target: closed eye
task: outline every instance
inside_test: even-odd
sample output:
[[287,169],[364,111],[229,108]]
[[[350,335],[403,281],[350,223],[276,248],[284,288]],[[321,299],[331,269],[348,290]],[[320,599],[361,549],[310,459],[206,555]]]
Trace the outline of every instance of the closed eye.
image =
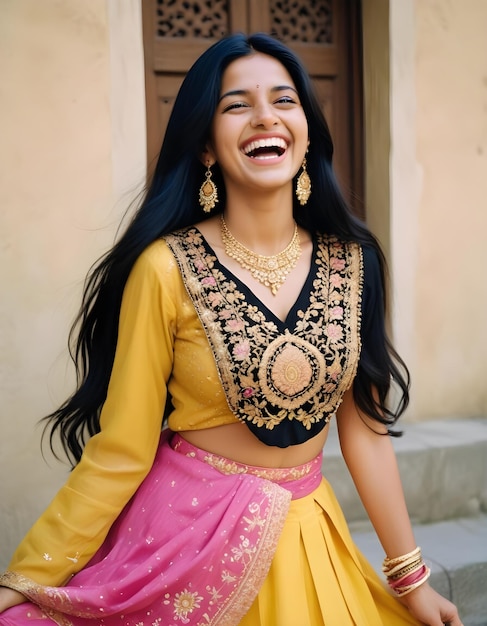
[[278,104],[295,104],[297,103],[296,100],[289,96],[282,96],[282,97],[278,99],[275,103]]
[[224,113],[228,111],[246,107],[250,106],[247,103],[243,102],[236,102],[228,105],[224,108],[222,112]]

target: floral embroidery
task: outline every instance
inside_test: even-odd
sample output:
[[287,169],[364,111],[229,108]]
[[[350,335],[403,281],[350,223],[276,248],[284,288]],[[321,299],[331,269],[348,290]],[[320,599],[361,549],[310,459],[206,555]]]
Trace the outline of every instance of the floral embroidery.
[[215,586],[207,586],[206,589],[207,592],[210,596],[209,604],[211,605],[216,604],[223,598],[223,595],[217,590]]
[[342,271],[345,267],[345,261],[344,259],[340,259],[336,257],[332,256],[331,258],[330,256],[330,266],[333,270]]
[[189,623],[188,614],[193,612],[194,609],[200,608],[200,603],[203,599],[203,597],[199,596],[197,592],[191,592],[184,588],[184,591],[175,594],[174,607],[174,611],[175,619],[179,619],[183,623]]
[[340,306],[336,306],[331,309],[330,314],[330,318],[339,320],[343,319],[343,308]]
[[[290,492],[273,483],[265,481],[255,491],[246,508],[249,514],[242,514],[238,522],[241,532],[230,540],[224,552],[219,556],[218,564],[208,564],[208,571],[212,572],[213,568],[223,564],[219,574],[220,584],[214,575],[212,584],[205,585],[204,590],[193,590],[191,581],[180,591],[164,594],[162,605],[172,609],[173,620],[166,626],[178,626],[178,624],[190,624],[194,626],[220,626],[239,623],[242,617],[249,608],[259,586],[265,578],[286,516],[291,496]],[[197,455],[202,461],[207,459]]]
[[360,304],[363,279],[362,253],[359,245],[323,235],[318,235],[315,259],[316,273],[307,308],[298,312],[298,320],[294,329],[283,332],[257,307],[246,301],[236,284],[225,275],[201,234],[196,228],[186,228],[165,238],[178,263],[186,286],[209,340],[230,409],[242,421],[246,423],[261,440],[272,444],[274,440],[263,432],[279,428],[282,434],[292,421],[299,428],[283,438],[288,444],[299,443],[324,427],[338,407],[356,372],[360,350]]
[[255,552],[256,548],[250,541],[247,537],[241,536],[240,538],[241,540],[238,546],[232,548],[233,559],[236,561],[244,560],[245,559],[249,560]]
[[342,327],[335,323],[332,323],[327,325],[326,330],[326,335],[334,342],[341,341],[343,337],[343,331]]
[[257,503],[253,503],[248,507],[249,511],[252,515],[252,517],[243,516],[243,520],[248,525],[244,528],[247,532],[251,532],[258,528],[262,528],[264,524],[264,519],[262,518],[260,505]]
[[227,583],[233,583],[237,580],[236,576],[232,575],[226,570],[225,569],[222,573],[222,582]]
[[[295,466],[287,468],[271,468],[250,466],[236,462],[214,454],[206,453],[203,458],[204,462],[213,467],[222,473],[227,475],[236,474],[250,474],[272,482],[278,482],[284,484],[287,482],[298,480],[307,476],[314,472],[316,463],[320,463],[314,459],[309,462],[299,466]],[[250,510],[253,514],[256,510]]]
[[233,349],[233,354],[237,360],[245,360],[249,356],[250,352],[250,346],[248,340],[245,340],[235,345]]

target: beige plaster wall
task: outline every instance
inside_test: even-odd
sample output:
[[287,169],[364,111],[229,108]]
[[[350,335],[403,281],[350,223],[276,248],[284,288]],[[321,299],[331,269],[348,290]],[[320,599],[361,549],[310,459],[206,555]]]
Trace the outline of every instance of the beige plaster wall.
[[422,168],[417,156],[417,88],[415,2],[407,0],[390,1],[390,124],[391,140],[389,160],[390,184],[390,262],[392,289],[392,321],[394,342],[410,371],[413,383],[410,409],[408,415],[417,418],[417,391],[427,381],[421,380],[417,365],[417,343],[421,340],[422,328],[416,316],[416,303],[418,292],[417,251],[418,243],[418,217],[421,201]]
[[119,218],[145,173],[145,118],[140,6],[138,0],[42,0],[0,0],[0,195],[0,561],[0,569],[4,568],[14,547],[67,474],[67,468],[55,463],[47,453],[51,468],[40,458],[40,429],[35,426],[40,417],[54,409],[71,388],[66,347],[68,329],[79,303],[83,278],[91,263],[112,243]]
[[417,154],[422,171],[422,184],[418,218],[417,259],[416,263],[417,291],[415,315],[421,334],[416,338],[417,376],[428,383],[416,387],[416,413],[420,417],[451,415],[487,415],[487,58],[487,2],[483,0],[465,0],[461,2],[416,0]]
[[[390,1],[390,132],[391,146],[389,170],[390,197],[389,232],[390,257],[394,290],[393,326],[395,342],[409,364],[413,378],[412,403],[408,415],[413,419],[487,415],[487,328],[485,322],[487,310],[487,247],[484,240],[487,227],[487,25],[487,3],[482,0],[466,0],[462,3],[445,0]],[[364,2],[378,8],[378,0]],[[381,185],[380,179],[374,178],[371,185]]]

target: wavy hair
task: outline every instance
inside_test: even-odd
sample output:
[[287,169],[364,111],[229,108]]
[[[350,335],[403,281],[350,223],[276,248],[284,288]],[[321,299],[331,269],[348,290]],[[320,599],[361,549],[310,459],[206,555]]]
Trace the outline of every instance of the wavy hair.
[[[310,79],[299,58],[286,46],[269,35],[259,33],[250,36],[235,34],[221,39],[198,58],[185,77],[174,104],[154,173],[137,210],[115,245],[92,266],[85,281],[81,307],[69,334],[69,351],[76,370],[76,390],[57,410],[44,418],[52,450],[55,436],[59,435],[65,453],[74,466],[79,460],[86,440],[100,430],[100,413],[105,400],[116,349],[119,316],[123,291],[130,272],[139,255],[153,242],[172,231],[196,223],[203,218],[198,201],[198,192],[205,170],[200,157],[209,138],[211,126],[219,99],[222,77],[226,67],[236,59],[258,52],[274,57],[287,69],[297,89],[307,120],[311,140],[307,157],[308,171],[313,182],[313,193],[305,207],[298,206],[295,198],[295,220],[310,232],[324,232],[373,247],[377,252],[380,265],[381,280],[384,285],[385,261],[377,241],[362,222],[352,214],[339,188],[332,167],[333,145],[329,130]],[[404,365],[390,344],[384,330],[378,338],[378,357],[373,364],[361,362],[358,375],[361,383],[354,385],[355,400],[361,409],[384,424],[392,425],[408,403],[408,375]],[[386,404],[392,376],[398,384],[401,392],[398,405],[394,411]],[[225,206],[225,190],[222,176],[216,163],[214,170],[214,179],[220,191],[220,207]],[[373,397],[373,388],[378,390],[378,398]],[[380,305],[385,310],[385,299]]]

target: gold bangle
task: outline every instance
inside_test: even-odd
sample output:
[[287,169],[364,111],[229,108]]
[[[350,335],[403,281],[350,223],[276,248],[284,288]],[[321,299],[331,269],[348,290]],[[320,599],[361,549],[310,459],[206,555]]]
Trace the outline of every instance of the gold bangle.
[[421,553],[421,549],[418,545],[415,549],[408,553],[397,557],[392,558],[386,557],[383,562],[383,566],[388,568],[398,564],[403,563],[413,557],[418,557]]
[[384,573],[387,577],[395,577],[408,570],[422,564],[424,559],[420,556],[414,560],[410,560],[404,563],[395,566],[390,568],[384,567],[382,568]]
[[397,580],[415,572],[422,568],[425,564],[422,558],[421,560],[411,565],[400,570],[396,573],[392,574],[386,574],[388,580]]

